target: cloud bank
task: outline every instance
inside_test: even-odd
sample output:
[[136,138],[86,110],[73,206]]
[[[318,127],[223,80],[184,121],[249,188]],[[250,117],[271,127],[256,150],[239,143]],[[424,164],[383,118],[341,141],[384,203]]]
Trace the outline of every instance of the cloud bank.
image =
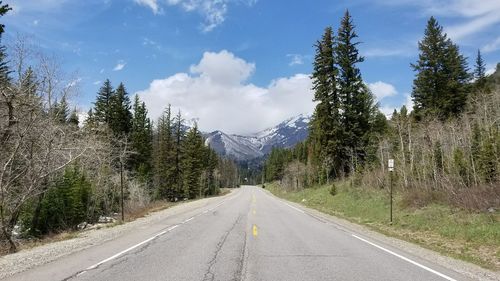
[[218,52],[205,52],[199,63],[191,66],[189,73],[177,73],[165,78],[152,81],[148,89],[136,93],[146,103],[151,117],[156,120],[170,102],[174,110],[181,110],[185,119],[199,118],[199,127],[205,131],[222,130],[228,133],[244,134],[253,133],[275,125],[289,117],[304,113],[311,113],[314,107],[311,81],[309,75],[303,74],[296,74],[290,77],[279,78],[272,81],[265,87],[259,87],[247,81],[256,70],[256,65],[234,55],[226,50]]

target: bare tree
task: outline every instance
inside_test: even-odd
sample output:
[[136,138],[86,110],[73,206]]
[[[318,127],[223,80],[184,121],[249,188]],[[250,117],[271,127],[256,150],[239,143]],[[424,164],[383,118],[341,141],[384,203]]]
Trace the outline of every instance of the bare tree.
[[16,246],[12,239],[12,230],[17,223],[22,209],[26,203],[44,192],[47,187],[46,180],[86,153],[91,144],[87,143],[81,132],[53,119],[48,112],[44,104],[52,98],[61,92],[57,86],[58,82],[56,65],[46,60],[42,61],[41,71],[37,72],[30,68],[21,65],[26,59],[26,52],[23,48],[19,47],[18,57],[12,60],[17,63],[16,70],[25,70],[18,80],[7,82],[0,86],[0,209],[0,219],[1,241],[10,245],[10,251],[16,251]]

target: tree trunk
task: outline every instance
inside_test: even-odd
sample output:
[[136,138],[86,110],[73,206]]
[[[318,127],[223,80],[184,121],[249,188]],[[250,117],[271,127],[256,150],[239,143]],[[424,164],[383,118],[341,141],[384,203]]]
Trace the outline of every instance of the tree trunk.
[[40,234],[39,231],[38,227],[39,225],[39,220],[41,212],[42,203],[44,195],[44,192],[42,192],[38,197],[38,201],[35,210],[31,223],[32,229],[29,231],[36,236]]

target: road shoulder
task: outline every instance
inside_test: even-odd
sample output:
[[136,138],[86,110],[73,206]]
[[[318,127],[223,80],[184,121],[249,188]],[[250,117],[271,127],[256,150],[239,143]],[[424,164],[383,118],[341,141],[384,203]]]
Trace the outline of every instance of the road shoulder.
[[485,269],[473,264],[442,255],[440,253],[427,249],[415,244],[379,233],[365,226],[351,222],[347,220],[328,214],[319,211],[291,201],[279,197],[267,190],[263,190],[269,195],[287,204],[304,212],[314,218],[344,231],[364,236],[372,241],[388,245],[407,253],[461,274],[475,280],[480,280],[491,281],[500,280],[500,272],[495,272]]
[[112,227],[106,228],[88,230],[80,232],[75,238],[46,244],[28,249],[22,250],[16,253],[0,257],[0,280],[16,274],[50,263],[62,258],[85,250],[94,247],[99,247],[105,243],[122,237],[133,232],[146,230],[148,225],[193,211],[222,200],[235,193],[233,191],[222,196],[206,198],[185,203],[180,204],[167,209],[151,213],[143,217],[130,222]]

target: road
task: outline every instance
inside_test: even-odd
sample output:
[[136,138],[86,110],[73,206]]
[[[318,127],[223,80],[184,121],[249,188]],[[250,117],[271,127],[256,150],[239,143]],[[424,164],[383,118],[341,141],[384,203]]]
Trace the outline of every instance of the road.
[[399,249],[354,232],[315,216],[303,209],[275,197],[259,187],[245,186],[229,195],[212,201],[208,204],[174,216],[99,246],[93,247],[14,276],[9,280],[121,280],[263,280],[270,281],[285,280],[289,281],[320,280],[470,280],[455,272],[411,255]]

